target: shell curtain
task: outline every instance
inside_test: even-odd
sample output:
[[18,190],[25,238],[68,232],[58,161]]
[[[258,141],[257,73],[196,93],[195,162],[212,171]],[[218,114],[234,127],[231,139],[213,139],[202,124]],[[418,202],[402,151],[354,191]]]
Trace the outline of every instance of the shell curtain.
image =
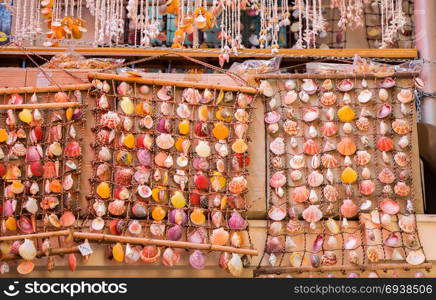
[[[426,260],[418,237],[414,205],[416,200],[415,187],[412,174],[412,142],[416,133],[413,129],[415,120],[414,87],[412,78],[330,79],[311,79],[309,75],[306,79],[270,80],[260,81],[266,98],[265,122],[267,130],[268,156],[269,209],[268,214],[269,224],[264,256],[261,264],[270,266],[264,269],[286,266],[293,272],[304,271],[314,272],[328,266],[363,266],[371,264],[394,262],[404,262],[410,265],[420,265]],[[359,272],[350,272],[349,277],[359,276]],[[379,276],[374,271],[368,276]]]

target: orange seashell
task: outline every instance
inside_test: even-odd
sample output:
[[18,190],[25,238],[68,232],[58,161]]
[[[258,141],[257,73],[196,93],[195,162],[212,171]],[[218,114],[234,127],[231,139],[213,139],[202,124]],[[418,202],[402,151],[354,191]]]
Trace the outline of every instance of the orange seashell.
[[230,182],[229,181],[228,188],[231,193],[238,194],[242,193],[247,187],[247,180],[242,176],[236,176],[238,177],[234,177]]
[[362,166],[363,166],[369,163],[371,159],[371,155],[366,151],[364,150],[361,150],[357,151],[355,156],[354,159],[356,163]]
[[238,153],[243,153],[247,151],[248,150],[248,146],[244,140],[242,139],[238,139],[233,143],[231,149],[232,147],[233,152]]
[[228,242],[229,238],[229,233],[221,227],[222,228],[214,229],[212,232],[210,239],[211,244],[216,245],[222,246],[226,244]]
[[71,211],[65,211],[62,215],[60,219],[60,223],[63,227],[67,227],[72,226],[75,222],[76,219],[74,215]]
[[321,130],[324,136],[329,137],[334,136],[337,132],[337,125],[333,122],[326,122],[321,128]]
[[389,151],[393,149],[394,145],[392,139],[388,138],[389,137],[381,136],[377,142],[377,148],[381,151]]
[[219,122],[215,124],[215,125],[212,132],[213,132],[214,137],[220,140],[225,140],[229,135],[229,130],[227,126],[225,126],[223,122]]
[[403,135],[409,133],[411,130],[411,128],[409,124],[406,120],[402,119],[397,119],[393,122],[392,123],[392,128],[394,132],[400,135]]
[[72,254],[69,254],[68,258],[68,262],[69,268],[72,272],[74,272],[77,266],[77,261],[76,257],[74,253],[70,253]]
[[338,198],[339,194],[337,188],[331,185],[326,185],[323,189],[323,193],[326,200],[330,202],[336,202]]
[[294,136],[298,134],[299,128],[298,123],[289,119],[285,121],[283,125],[283,128],[286,133],[292,136]]
[[51,192],[56,193],[61,193],[62,191],[62,184],[59,179],[58,181],[57,179],[50,182],[49,187]]
[[375,185],[373,181],[371,180],[363,180],[359,185],[359,190],[362,195],[371,195],[374,191],[375,189]]
[[324,167],[327,168],[335,168],[338,166],[338,162],[336,158],[332,155],[330,154],[323,154],[321,158],[321,161]]
[[356,146],[352,139],[346,137],[339,142],[337,146],[337,151],[341,154],[345,156],[352,155],[356,152]]
[[337,97],[333,92],[327,92],[321,95],[320,101],[322,104],[327,106],[332,105],[335,103],[336,103]]
[[17,272],[22,275],[26,275],[32,272],[35,266],[33,262],[29,261],[21,261],[17,267]]
[[382,200],[379,205],[380,209],[385,213],[390,215],[394,215],[398,213],[400,209],[400,207],[398,203],[394,200],[389,198],[386,198]]
[[309,190],[305,187],[307,186],[301,186],[294,188],[291,192],[291,199],[296,202],[301,203],[307,200],[309,196]]
[[394,187],[394,191],[398,196],[402,196],[404,197],[409,195],[410,193],[411,188],[406,183],[402,182],[397,182],[395,186]]
[[366,132],[370,129],[371,125],[371,124],[368,119],[368,118],[361,116],[356,122],[356,127],[360,130],[364,132]]
[[203,209],[199,208],[194,208],[194,209],[190,216],[190,220],[196,225],[201,225],[205,223],[206,219],[205,215],[204,214]]
[[343,204],[341,205],[340,210],[341,214],[346,218],[350,218],[354,217],[357,213],[359,209],[359,207],[350,199],[345,199],[344,201],[343,199]]
[[161,249],[155,246],[145,246],[141,252],[140,253],[141,260],[146,263],[152,263],[157,262],[161,254]]
[[67,94],[63,92],[59,92],[55,94],[54,99],[55,102],[69,102],[69,98]]
[[314,141],[312,139],[308,139],[304,144],[303,148],[305,153],[309,155],[314,155],[318,153],[319,153],[320,149],[319,145]]

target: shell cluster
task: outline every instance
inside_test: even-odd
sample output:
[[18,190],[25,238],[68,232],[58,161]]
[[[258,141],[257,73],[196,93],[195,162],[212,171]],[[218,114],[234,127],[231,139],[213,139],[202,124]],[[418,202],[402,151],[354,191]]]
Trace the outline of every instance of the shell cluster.
[[[82,154],[81,136],[85,122],[84,115],[85,109],[82,103],[82,91],[66,91],[56,93],[14,94],[8,99],[9,104],[44,103],[79,102],[79,106],[55,109],[50,108],[38,109],[10,109],[4,112],[0,127],[0,175],[3,179],[1,195],[2,209],[2,235],[12,235],[31,234],[42,230],[36,226],[38,220],[42,220],[43,231],[52,231],[71,227],[76,224],[76,217],[80,208],[80,178]],[[17,253],[26,261],[18,264],[18,273],[27,274],[33,270],[33,260],[36,254],[36,244],[31,240],[20,240],[13,242],[0,242],[1,253],[6,254]],[[5,268],[3,263],[1,270]]]
[[[170,240],[238,247],[247,246],[246,228],[247,224],[246,217],[247,167],[249,163],[247,134],[254,96],[233,91],[189,88],[178,88],[174,86],[150,86],[114,81],[115,90],[106,82],[95,82],[97,93],[95,115],[95,142],[93,146],[95,153],[95,161],[91,207],[94,217],[90,229],[97,232],[109,228],[111,234],[163,238]],[[164,264],[170,266],[176,264],[181,253],[171,249],[145,248],[141,250],[121,245],[113,249],[115,260],[122,261],[128,250],[132,252],[149,250],[153,252],[151,261],[135,255],[136,261],[140,258],[146,262],[153,262],[161,258]],[[240,273],[241,259],[238,255],[231,257],[223,256],[224,265],[233,275]],[[206,252],[192,251],[188,260],[194,268],[202,269],[206,262]]]
[[[262,81],[261,87],[266,99],[265,121],[269,151],[269,217],[270,221],[266,250],[270,254],[269,263],[276,266],[278,255],[285,255],[287,259],[282,260],[294,267],[342,264],[339,260],[345,257],[342,263],[372,263],[384,260],[405,260],[411,264],[420,264],[426,260],[417,237],[413,203],[414,203],[411,161],[414,102],[413,81],[390,78],[370,79],[298,79]],[[359,227],[350,225],[349,219],[361,219],[365,216],[370,216],[365,224],[366,238],[362,240]],[[402,232],[407,238],[402,238],[395,231]],[[416,243],[406,243],[408,237]]]

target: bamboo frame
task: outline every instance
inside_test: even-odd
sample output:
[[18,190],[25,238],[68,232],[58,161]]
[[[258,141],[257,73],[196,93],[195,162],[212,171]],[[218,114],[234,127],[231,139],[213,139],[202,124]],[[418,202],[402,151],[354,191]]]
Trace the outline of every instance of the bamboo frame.
[[[8,94],[23,93],[40,93],[57,92],[61,91],[61,89],[57,86],[48,86],[44,87],[31,87],[9,88],[0,88],[0,95]],[[62,85],[62,92],[63,91],[64,91],[87,90],[92,87],[92,84],[88,83],[83,84]]]
[[193,82],[185,81],[179,81],[159,79],[141,78],[143,77],[126,76],[111,74],[90,72],[88,75],[89,82],[94,79],[105,80],[112,80],[129,82],[143,84],[155,85],[159,85],[163,86],[168,85],[186,88],[190,88],[191,87],[201,89],[213,89],[247,93],[248,94],[256,94],[260,92],[257,89],[249,87],[235,86],[213,84],[209,84]]
[[[60,248],[56,248],[52,249],[49,250],[48,256],[60,256],[73,253],[79,253],[80,251],[77,246],[73,246],[75,247]],[[7,261],[21,259],[21,256],[18,254],[7,254],[0,257],[0,261]],[[36,258],[40,258],[48,255],[42,251],[37,251]]]
[[403,270],[416,269],[427,269],[427,270],[432,268],[432,264],[428,262],[418,265],[411,265],[407,263],[391,263],[375,264],[353,265],[321,266],[323,267],[315,268],[309,266],[305,267],[275,267],[261,268],[253,270],[253,275],[256,276],[267,274],[297,273],[300,272],[317,272],[354,271],[360,271],[365,270],[369,271],[403,269]]
[[331,74],[299,73],[277,74],[258,74],[249,76],[250,79],[258,80],[261,79],[314,79],[355,79],[353,78],[359,79],[377,77],[379,78],[386,77],[409,78],[414,77],[419,75],[419,72],[411,71],[409,72],[395,72],[391,74],[385,73],[367,73],[345,74]]
[[86,239],[101,242],[111,242],[128,243],[138,245],[151,245],[176,248],[193,249],[212,251],[227,252],[240,254],[244,254],[252,256],[257,256],[258,252],[256,249],[238,248],[227,246],[221,246],[209,244],[202,244],[178,241],[174,241],[153,239],[136,237],[121,236],[99,233],[75,232],[68,230],[62,230],[60,231],[55,231],[31,234],[10,236],[1,236],[0,241],[12,241],[24,239],[46,238],[49,237],[66,236],[72,234],[73,238],[80,239]]
[[1,105],[0,103],[0,110],[13,109],[43,109],[50,108],[48,109],[65,108],[81,106],[82,104],[83,103],[75,102],[61,102],[59,103],[45,103],[25,104],[16,104],[18,105],[11,104],[7,104]]

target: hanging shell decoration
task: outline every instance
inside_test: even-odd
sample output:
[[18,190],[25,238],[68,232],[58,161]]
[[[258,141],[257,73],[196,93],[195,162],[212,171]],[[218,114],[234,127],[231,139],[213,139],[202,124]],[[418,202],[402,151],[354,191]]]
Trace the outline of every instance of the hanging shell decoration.
[[[415,265],[425,262],[424,253],[417,237],[416,222],[411,192],[413,188],[412,173],[410,161],[413,156],[411,149],[414,100],[412,89],[405,87],[414,85],[411,79],[399,86],[395,78],[384,78],[373,80],[326,79],[326,80],[309,79],[299,80],[263,80],[260,87],[267,98],[265,118],[270,163],[268,219],[270,219],[266,247],[269,264],[277,267],[279,260],[276,252],[286,252],[290,261],[282,260],[281,266],[318,268],[338,264],[337,254],[347,258],[346,263],[354,264],[377,263],[392,259]],[[409,236],[409,240],[403,240],[395,233],[385,237],[382,233],[385,229],[393,232],[398,229]],[[307,245],[312,245],[311,252],[304,254],[295,249],[307,249]],[[399,251],[398,246],[405,247],[406,253]],[[365,223],[361,230],[357,221]],[[321,91],[315,94],[319,86]]]
[[[246,194],[248,189],[247,168],[250,162],[247,135],[254,96],[230,91],[191,88],[179,88],[175,86],[150,86],[149,90],[157,91],[156,95],[135,90],[135,86],[127,81],[114,81],[116,94],[121,97],[108,99],[107,105],[101,107],[98,100],[94,112],[95,121],[95,154],[97,158],[94,169],[95,180],[91,181],[95,225],[91,224],[91,231],[102,232],[107,227],[112,234],[138,236],[148,235],[174,241],[183,241],[233,247],[237,248],[250,246],[247,237],[247,209]],[[168,248],[145,247],[136,254],[131,245],[116,244],[112,249],[112,257],[119,262],[136,258],[148,263],[160,261],[167,267],[175,266],[185,253],[176,249]],[[225,269],[236,277],[242,273],[242,258],[234,253],[225,263]],[[189,255],[189,262],[193,268],[204,269],[208,253],[194,249]],[[206,11],[198,10],[194,26],[200,26]],[[139,93],[143,96],[137,99],[130,96]],[[213,229],[209,234],[205,229],[208,225]],[[101,227],[99,219],[103,219],[106,223]],[[98,99],[105,95],[101,91]]]

